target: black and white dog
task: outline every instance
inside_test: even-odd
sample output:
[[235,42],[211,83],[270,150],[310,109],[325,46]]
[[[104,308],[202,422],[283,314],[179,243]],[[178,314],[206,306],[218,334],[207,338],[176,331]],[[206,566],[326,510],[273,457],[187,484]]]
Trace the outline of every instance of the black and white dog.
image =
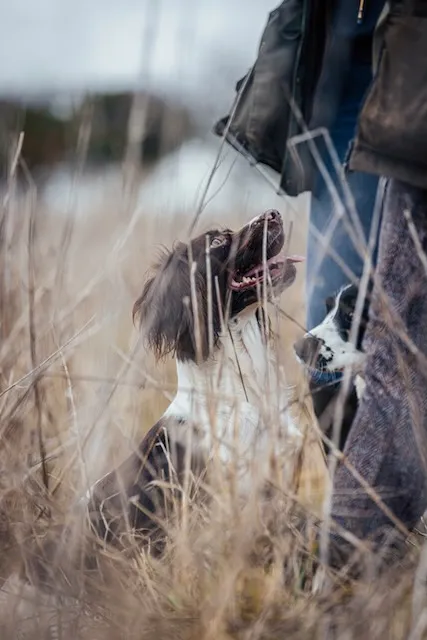
[[286,256],[283,252],[285,237],[281,216],[276,210],[270,210],[254,219],[238,231],[214,229],[197,237],[188,244],[180,243],[163,255],[134,306],[134,315],[139,316],[141,329],[148,345],[159,359],[171,353],[176,359],[178,386],[176,396],[163,416],[144,438],[137,451],[119,467],[95,483],[88,494],[90,517],[97,534],[116,543],[127,528],[148,535],[151,542],[164,538],[160,522],[165,513],[166,493],[171,499],[171,483],[179,491],[189,471],[197,478],[212,457],[233,468],[243,494],[252,491],[256,483],[262,483],[270,476],[272,460],[300,441],[300,433],[286,409],[289,398],[283,373],[267,340],[269,322],[264,313],[263,301],[279,296],[296,278],[296,263],[303,259],[298,256]]
[[339,448],[343,449],[353,421],[364,386],[363,377],[363,368],[365,357],[362,348],[362,343],[368,318],[370,289],[365,299],[359,323],[355,343],[349,341],[358,295],[358,287],[354,285],[347,285],[340,290],[337,295],[326,300],[326,315],[323,321],[294,344],[294,349],[298,359],[305,365],[309,378],[309,386],[313,401],[313,406],[320,428],[331,439],[336,403],[339,396],[344,369],[350,367],[352,375],[352,384],[348,395],[344,402],[343,420],[341,426]]

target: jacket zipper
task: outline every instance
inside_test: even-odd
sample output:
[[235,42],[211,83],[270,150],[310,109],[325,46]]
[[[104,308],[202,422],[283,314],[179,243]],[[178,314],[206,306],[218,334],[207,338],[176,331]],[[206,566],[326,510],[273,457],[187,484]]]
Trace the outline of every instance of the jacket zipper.
[[365,6],[365,0],[360,0],[359,2],[359,6],[357,20],[357,24],[359,24],[360,25],[363,21]]

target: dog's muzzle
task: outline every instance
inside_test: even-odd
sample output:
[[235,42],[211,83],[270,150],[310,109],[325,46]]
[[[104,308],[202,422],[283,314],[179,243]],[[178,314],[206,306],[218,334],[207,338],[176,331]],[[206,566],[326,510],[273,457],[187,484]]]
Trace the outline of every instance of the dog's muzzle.
[[294,350],[299,359],[304,363],[310,366],[315,366],[322,346],[324,343],[322,340],[310,335],[306,335],[301,338],[294,343]]
[[323,340],[314,336],[309,335],[305,335],[294,343],[293,347],[297,357],[305,366],[308,375],[311,381],[316,384],[325,384],[337,382],[342,378],[342,371],[329,371],[325,369],[327,363],[319,352],[324,344]]

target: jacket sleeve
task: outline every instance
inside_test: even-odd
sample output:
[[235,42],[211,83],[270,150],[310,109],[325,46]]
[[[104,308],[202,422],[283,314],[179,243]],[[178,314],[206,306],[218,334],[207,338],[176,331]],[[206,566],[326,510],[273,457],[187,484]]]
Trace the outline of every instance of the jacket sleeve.
[[406,0],[406,2],[390,2],[390,9],[383,22],[379,26],[382,44],[378,50],[379,60],[375,77],[360,114],[355,141],[349,160],[350,169],[394,178],[427,190],[427,1]]
[[303,189],[287,146],[288,139],[301,132],[301,123],[307,120],[306,107],[311,107],[313,92],[321,63],[327,16],[326,7],[332,0],[286,0],[270,13],[262,36],[256,61],[248,74],[237,83],[236,89],[237,95],[231,113],[216,124],[213,131],[218,135],[226,135],[226,140],[252,161],[266,164],[281,174],[281,187],[289,196],[298,195]]

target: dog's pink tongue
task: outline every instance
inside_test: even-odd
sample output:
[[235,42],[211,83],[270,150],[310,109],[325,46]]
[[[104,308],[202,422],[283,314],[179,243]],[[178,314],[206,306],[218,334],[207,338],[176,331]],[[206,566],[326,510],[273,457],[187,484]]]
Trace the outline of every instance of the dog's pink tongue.
[[287,256],[286,260],[291,263],[299,263],[305,261],[305,257],[300,255],[290,255],[292,256]]

